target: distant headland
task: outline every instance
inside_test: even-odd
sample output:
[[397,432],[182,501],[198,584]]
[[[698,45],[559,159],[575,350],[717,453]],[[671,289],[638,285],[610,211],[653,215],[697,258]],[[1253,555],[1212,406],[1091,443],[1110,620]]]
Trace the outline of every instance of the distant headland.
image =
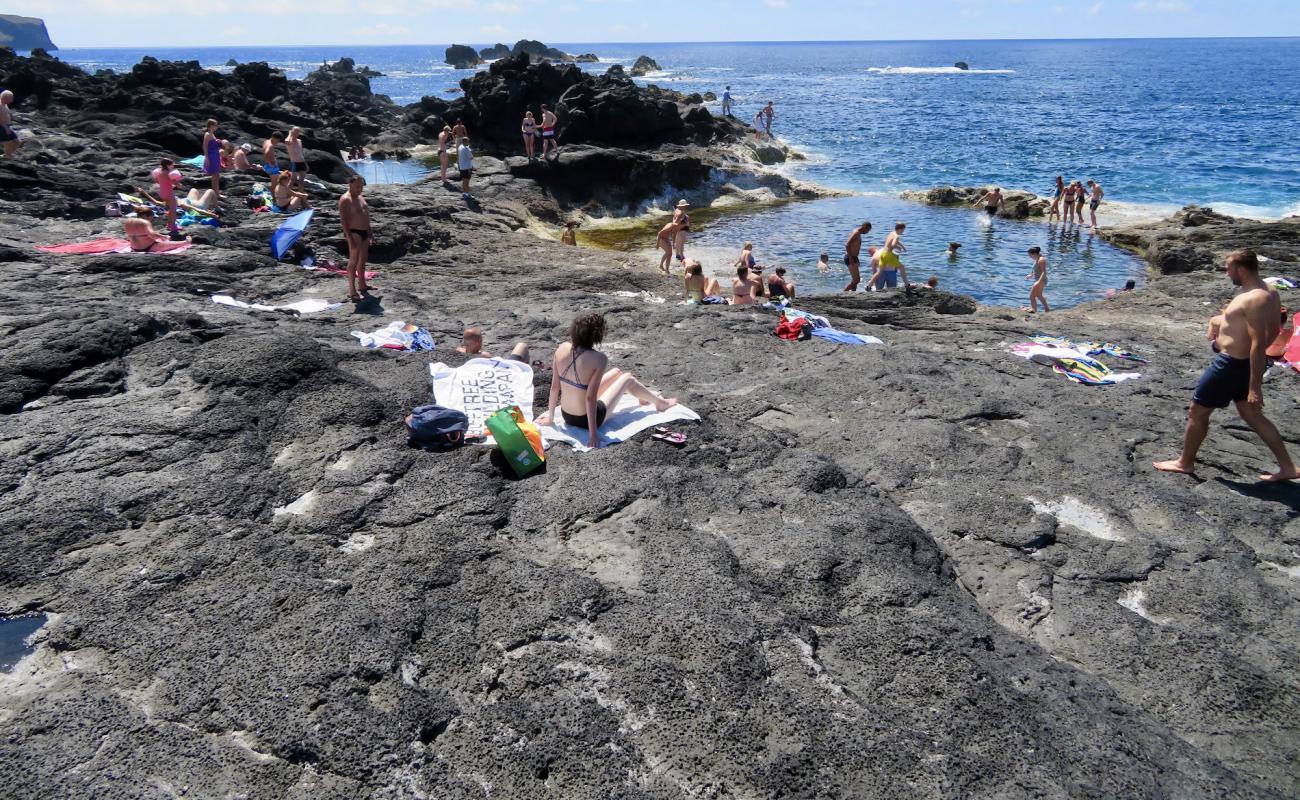
[[57,46],[50,40],[44,21],[38,18],[0,14],[0,47],[7,47],[19,51],[28,51],[36,49],[56,50]]

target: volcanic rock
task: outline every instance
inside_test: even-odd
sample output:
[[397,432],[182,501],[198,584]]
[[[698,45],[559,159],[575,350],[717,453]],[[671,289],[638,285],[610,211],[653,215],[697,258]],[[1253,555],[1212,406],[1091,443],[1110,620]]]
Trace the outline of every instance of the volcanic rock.
[[600,57],[593,53],[588,53],[586,54],[581,54],[574,57],[574,61],[577,63],[599,63]]
[[964,71],[969,70],[969,66],[967,62],[961,61],[957,61],[954,66],[958,69]]
[[487,61],[496,60],[510,56],[512,53],[510,46],[502,43],[497,43],[491,47],[485,48],[479,51],[479,55],[482,60]]
[[[909,191],[901,193],[904,198],[936,206],[969,206],[988,191],[988,187],[960,187],[946,186],[920,191]],[[1031,192],[1013,189],[1002,189],[1003,202],[997,215],[1001,217],[1015,219],[1044,216],[1050,207],[1050,201],[1040,197]]]
[[445,61],[457,69],[469,69],[485,63],[479,55],[473,48],[466,45],[459,45],[453,44],[446,49],[445,56]]
[[642,54],[635,62],[630,71],[630,75],[634,77],[642,77],[652,72],[656,72],[661,71],[661,68],[655,60]]
[[523,39],[517,42],[513,47],[512,54],[516,56],[523,54],[527,54],[537,61],[551,61],[570,62],[575,61],[574,57],[553,47],[548,46],[539,41]]

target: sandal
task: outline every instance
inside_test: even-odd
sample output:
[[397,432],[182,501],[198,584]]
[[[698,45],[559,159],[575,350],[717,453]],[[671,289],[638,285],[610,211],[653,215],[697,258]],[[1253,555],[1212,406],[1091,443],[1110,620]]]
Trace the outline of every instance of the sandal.
[[662,432],[656,431],[651,438],[667,443],[676,447],[684,446],[687,441],[687,437],[684,433],[668,431]]
[[363,298],[358,294],[351,294],[346,298],[350,301],[354,303],[359,303],[363,302]]

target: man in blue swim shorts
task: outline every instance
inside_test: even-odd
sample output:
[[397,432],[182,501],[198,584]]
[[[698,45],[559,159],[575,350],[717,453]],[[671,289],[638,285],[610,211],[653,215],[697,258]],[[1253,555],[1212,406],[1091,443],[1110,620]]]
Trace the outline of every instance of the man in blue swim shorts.
[[1208,432],[1209,420],[1214,411],[1234,402],[1240,416],[1262,439],[1277,460],[1280,468],[1277,472],[1259,475],[1262,482],[1294,481],[1300,476],[1279,432],[1263,414],[1262,378],[1267,365],[1266,348],[1277,338],[1281,325],[1281,304],[1277,292],[1261,280],[1258,273],[1258,257],[1252,249],[1237,251],[1228,256],[1224,269],[1233,284],[1244,289],[1209,323],[1207,335],[1217,356],[1204,373],[1195,391],[1188,415],[1182,452],[1178,458],[1152,464],[1159,471],[1194,474],[1196,456]]
[[278,160],[276,148],[284,139],[283,135],[277,132],[272,134],[264,143],[262,149],[263,157],[264,161],[263,168],[267,175],[273,177],[279,174]]

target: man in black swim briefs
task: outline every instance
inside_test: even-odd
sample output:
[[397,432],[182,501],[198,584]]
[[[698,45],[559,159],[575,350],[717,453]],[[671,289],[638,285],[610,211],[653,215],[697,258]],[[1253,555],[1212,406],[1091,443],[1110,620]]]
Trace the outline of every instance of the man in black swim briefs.
[[1258,258],[1253,250],[1238,250],[1228,256],[1224,269],[1233,284],[1244,289],[1225,308],[1221,314],[1211,319],[1207,332],[1216,356],[1204,373],[1195,391],[1188,415],[1182,452],[1178,458],[1152,464],[1159,471],[1194,474],[1196,456],[1208,432],[1209,420],[1214,411],[1234,402],[1240,416],[1263,440],[1279,463],[1279,471],[1260,475],[1262,482],[1295,481],[1300,475],[1279,432],[1263,413],[1262,379],[1267,365],[1266,348],[1276,338],[1281,326],[1281,304],[1277,292],[1261,280],[1258,273]]
[[369,248],[373,243],[368,206],[363,194],[365,182],[361,175],[354,173],[349,180],[348,189],[338,200],[339,216],[349,251],[347,267],[348,299],[360,303],[362,293],[370,290],[365,277]]
[[869,221],[863,223],[854,231],[846,242],[844,262],[849,271],[850,280],[843,291],[848,292],[856,291],[860,282],[860,255],[863,235],[870,232],[873,227]]

